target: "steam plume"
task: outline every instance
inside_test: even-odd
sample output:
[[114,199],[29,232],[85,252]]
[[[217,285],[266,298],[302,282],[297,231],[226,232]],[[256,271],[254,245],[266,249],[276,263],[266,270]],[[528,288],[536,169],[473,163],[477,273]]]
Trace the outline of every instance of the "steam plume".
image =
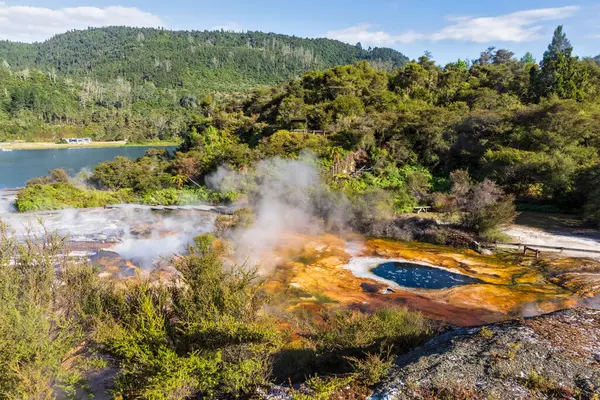
[[297,160],[287,160],[275,158],[260,162],[252,173],[239,173],[222,167],[206,181],[214,188],[222,191],[235,190],[249,191],[250,203],[256,214],[255,222],[250,228],[235,232],[233,236],[238,262],[247,261],[269,266],[272,260],[265,259],[280,243],[286,233],[320,234],[325,227],[325,223],[329,226],[343,226],[344,216],[348,203],[344,197],[332,193],[322,182],[317,166],[317,161],[312,155],[305,153]]

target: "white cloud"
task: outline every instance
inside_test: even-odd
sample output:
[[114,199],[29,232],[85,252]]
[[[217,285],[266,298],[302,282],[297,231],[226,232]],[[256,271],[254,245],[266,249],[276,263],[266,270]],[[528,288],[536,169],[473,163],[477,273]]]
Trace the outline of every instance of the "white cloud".
[[85,29],[89,27],[98,27],[114,25],[140,27],[155,27],[164,26],[160,18],[152,14],[133,7],[110,6],[105,8],[89,7],[84,7],[53,9],[37,7],[21,6],[3,6],[0,1],[0,39],[4,39],[27,42],[42,41],[56,34],[75,29]]
[[337,31],[331,31],[327,32],[326,37],[354,44],[360,42],[363,44],[367,44],[379,46],[387,46],[399,43],[409,43],[423,38],[422,34],[413,31],[409,31],[398,35],[392,35],[382,31],[374,31],[369,29],[373,26],[367,24],[363,24]]
[[446,18],[453,23],[436,32],[428,33],[409,31],[399,34],[392,34],[379,30],[373,30],[371,25],[363,24],[336,31],[330,31],[325,35],[330,38],[353,44],[359,42],[370,45],[381,46],[387,46],[410,43],[420,40],[430,40],[434,41],[449,40],[455,40],[482,43],[495,41],[522,42],[540,39],[540,32],[543,28],[543,21],[553,21],[563,19],[574,15],[580,7],[576,6],[565,6],[567,7],[538,9],[522,11],[495,17],[474,17],[466,16]]
[[574,15],[578,11],[578,6],[567,6],[565,7],[528,10],[495,17],[462,17],[450,19],[454,24],[450,25],[431,35],[431,39],[436,41],[449,39],[482,43],[494,41],[523,42],[541,39],[540,32],[544,27],[539,24],[544,21],[560,20]]

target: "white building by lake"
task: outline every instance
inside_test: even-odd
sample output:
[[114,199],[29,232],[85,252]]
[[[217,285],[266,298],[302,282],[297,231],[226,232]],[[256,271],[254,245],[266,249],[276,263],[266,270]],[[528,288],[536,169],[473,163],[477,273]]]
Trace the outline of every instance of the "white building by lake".
[[92,142],[91,138],[63,138],[62,141],[68,144],[88,144],[92,143]]

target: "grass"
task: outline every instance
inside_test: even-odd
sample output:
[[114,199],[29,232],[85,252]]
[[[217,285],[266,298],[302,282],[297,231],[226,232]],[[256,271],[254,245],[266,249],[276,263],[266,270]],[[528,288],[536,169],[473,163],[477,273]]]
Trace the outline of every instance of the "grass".
[[545,376],[539,373],[535,370],[531,370],[528,374],[524,381],[524,386],[534,393],[541,393],[552,399],[564,399],[581,398],[581,394],[578,389],[574,388],[560,386],[560,384],[553,379]]
[[481,336],[488,339],[494,336],[494,332],[488,327],[485,326],[481,328],[480,333]]

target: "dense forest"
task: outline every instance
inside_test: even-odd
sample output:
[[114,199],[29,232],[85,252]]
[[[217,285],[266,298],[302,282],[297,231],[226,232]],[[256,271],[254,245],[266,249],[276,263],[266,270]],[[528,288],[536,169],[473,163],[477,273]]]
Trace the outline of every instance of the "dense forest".
[[[342,191],[357,204],[359,196],[372,196],[375,189],[385,193],[391,208],[397,212],[409,210],[416,205],[426,203],[442,208],[449,200],[444,196],[460,180],[464,197],[486,188],[471,185],[488,182],[499,187],[487,186],[488,198],[502,199],[501,191],[516,197],[521,206],[542,210],[582,212],[592,221],[599,221],[600,208],[598,192],[600,151],[600,67],[591,59],[580,59],[572,55],[572,46],[559,26],[542,60],[537,64],[529,54],[518,61],[509,50],[489,48],[470,64],[461,60],[441,67],[426,55],[390,72],[376,68],[364,61],[323,71],[310,72],[285,84],[255,90],[247,96],[220,102],[210,98],[194,107],[194,115],[183,135],[183,144],[174,158],[146,157],[136,163],[120,160],[97,167],[94,177],[97,186],[114,190],[131,190],[149,203],[182,202],[177,194],[154,196],[162,190],[192,189],[221,165],[244,171],[258,160],[271,157],[297,157],[306,148],[318,156],[332,188]],[[39,209],[33,201],[23,209]],[[482,232],[488,230],[481,222],[476,230]],[[141,171],[153,170],[154,177]],[[467,177],[455,172],[468,171]]]
[[365,49],[328,39],[305,39],[282,35],[253,32],[237,33],[221,31],[174,31],[117,27],[63,33],[43,43],[27,44],[2,41],[0,48],[0,140],[23,139],[51,140],[61,136],[91,136],[97,139],[112,140],[118,139],[135,140],[173,138],[184,128],[191,110],[200,105],[205,97],[216,92],[227,93],[247,91],[258,86],[279,83],[309,71],[366,60],[388,70],[404,65],[408,59],[397,51],[385,48]]

